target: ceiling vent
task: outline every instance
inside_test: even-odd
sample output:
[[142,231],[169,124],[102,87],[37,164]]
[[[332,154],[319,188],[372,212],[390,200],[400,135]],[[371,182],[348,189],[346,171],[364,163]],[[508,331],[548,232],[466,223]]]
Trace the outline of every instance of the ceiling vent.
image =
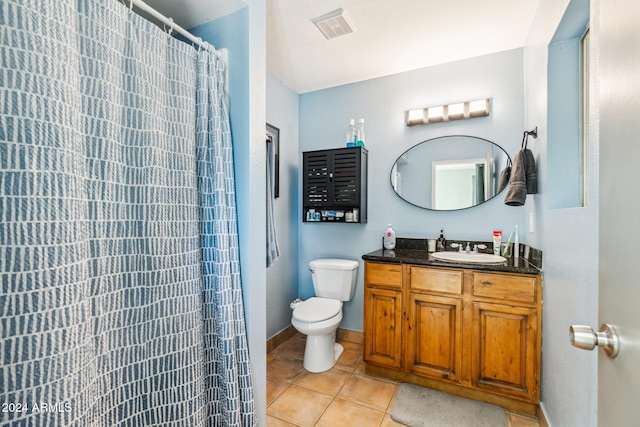
[[338,9],[328,13],[311,20],[328,40],[351,33],[354,31],[353,29],[346,20],[343,14],[343,9]]

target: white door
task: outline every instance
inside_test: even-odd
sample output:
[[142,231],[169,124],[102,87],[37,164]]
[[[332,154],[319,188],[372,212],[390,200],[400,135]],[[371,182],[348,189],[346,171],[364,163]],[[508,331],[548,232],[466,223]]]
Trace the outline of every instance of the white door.
[[640,129],[640,0],[599,0],[600,16],[600,145],[599,290],[599,322],[612,324],[616,327],[620,340],[619,353],[616,359],[609,359],[602,350],[598,350],[598,425],[617,427],[640,426],[640,273]]

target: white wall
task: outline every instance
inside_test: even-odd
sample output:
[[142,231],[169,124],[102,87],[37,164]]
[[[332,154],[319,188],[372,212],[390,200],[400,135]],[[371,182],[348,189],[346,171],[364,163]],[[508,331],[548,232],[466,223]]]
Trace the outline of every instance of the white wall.
[[241,224],[241,242],[244,253],[242,264],[243,281],[246,291],[245,295],[249,342],[257,419],[260,426],[266,426],[266,339],[265,322],[267,308],[264,303],[266,298],[266,212],[265,207],[266,190],[264,183],[266,172],[266,152],[265,135],[266,107],[265,103],[266,93],[266,0],[245,0],[249,9],[248,27],[249,53],[248,97],[249,101],[249,145],[248,156],[241,159],[248,168],[249,183],[248,192],[242,195],[248,215]]
[[267,123],[280,129],[280,197],[274,200],[274,206],[277,234],[280,252],[280,256],[272,266],[267,269],[267,338],[269,338],[291,325],[291,311],[289,304],[297,297],[298,291],[298,213],[299,200],[298,196],[299,182],[299,157],[298,94],[285,86],[271,75],[267,73],[267,112]]
[[[360,261],[355,298],[344,305],[343,328],[361,331],[363,319],[363,279],[361,255],[381,248],[381,237],[388,223],[392,223],[399,237],[437,238],[442,227],[448,240],[470,239],[491,241],[493,229],[501,229],[508,235],[523,216],[521,207],[505,206],[503,194],[475,208],[458,211],[439,212],[421,209],[407,203],[394,193],[390,183],[390,171],[397,157],[413,145],[433,137],[456,134],[479,136],[501,145],[513,158],[520,146],[524,130],[523,53],[518,49],[309,93],[300,96],[300,151],[343,147],[349,118],[365,118],[369,165],[368,184],[369,224],[299,223],[299,292],[302,299],[313,295],[313,287],[307,266],[310,260],[323,257],[338,257]],[[405,126],[405,111],[416,108],[486,98],[492,98],[492,111],[489,117],[410,127]],[[300,210],[298,206],[298,221],[301,222]],[[403,180],[403,187],[411,184]]]

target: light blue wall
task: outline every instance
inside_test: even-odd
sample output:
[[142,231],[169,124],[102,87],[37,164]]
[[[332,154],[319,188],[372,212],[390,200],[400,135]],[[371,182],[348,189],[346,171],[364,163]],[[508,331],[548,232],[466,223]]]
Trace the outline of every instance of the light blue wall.
[[266,331],[265,327],[266,313],[266,274],[265,225],[266,217],[264,205],[265,195],[265,135],[266,15],[266,0],[246,0],[247,7],[221,18],[190,30],[194,34],[213,44],[217,49],[228,48],[229,78],[229,102],[231,129],[233,138],[240,245],[240,260],[247,325],[256,411],[259,425],[266,425]]
[[[552,187],[565,185],[562,174],[553,174],[548,169],[555,159],[551,144],[562,144],[568,142],[551,134],[553,118],[548,116],[557,101],[550,92],[549,81],[555,71],[549,56],[549,45],[559,33],[565,40],[576,36],[580,28],[584,29],[584,16],[588,20],[589,0],[542,0],[525,49],[525,119],[528,126],[538,126],[538,134],[536,155],[539,174],[539,194],[527,201],[524,214],[534,213],[536,220],[536,234],[526,234],[533,245],[542,249],[544,253],[543,299],[542,398],[541,406],[550,426],[597,426],[597,389],[598,353],[575,349],[569,343],[568,328],[572,324],[598,325],[598,203],[599,199],[598,138],[598,88],[597,65],[591,79],[591,133],[588,150],[588,205],[583,208],[554,209],[547,197]],[[563,126],[555,126],[562,132],[571,132],[568,122]],[[592,48],[597,48],[597,30],[592,36]],[[597,60],[598,52],[594,49],[592,59]],[[592,15],[591,22],[597,22],[599,17]]]
[[289,305],[298,295],[297,271],[298,259],[298,207],[300,203],[299,195],[299,157],[298,94],[285,86],[271,75],[267,73],[267,122],[280,130],[280,197],[274,200],[274,209],[280,256],[274,264],[267,269],[267,337],[269,338],[291,325],[291,310]]
[[547,168],[549,181],[557,184],[548,187],[547,198],[547,204],[551,209],[576,207],[580,207],[580,116],[579,112],[580,98],[580,38],[574,38],[553,43],[549,46],[548,69],[548,129],[549,143],[547,147]]
[[[388,223],[392,223],[399,237],[437,237],[442,227],[448,240],[491,240],[493,229],[502,229],[507,235],[523,217],[523,208],[504,206],[503,197],[499,196],[480,206],[460,211],[438,212],[421,209],[404,202],[393,191],[390,184],[390,171],[398,156],[415,144],[434,137],[455,134],[467,134],[487,139],[501,145],[512,157],[520,147],[524,129],[523,51],[513,50],[300,95],[300,151],[342,147],[349,118],[365,118],[367,148],[369,152],[369,224],[334,224],[302,223],[298,206],[299,237],[299,293],[302,298],[313,296],[313,288],[307,265],[313,258],[338,257],[360,261],[355,298],[344,305],[344,319],[341,327],[361,331],[363,318],[363,287],[362,254],[381,248],[381,237]],[[405,126],[405,110],[477,99],[492,98],[492,111],[489,117],[410,127]],[[527,242],[523,233],[520,241]]]

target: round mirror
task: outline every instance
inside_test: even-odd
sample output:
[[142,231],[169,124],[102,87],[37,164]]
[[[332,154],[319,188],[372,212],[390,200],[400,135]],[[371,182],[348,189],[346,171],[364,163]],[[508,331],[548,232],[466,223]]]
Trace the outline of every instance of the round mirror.
[[396,160],[391,171],[391,183],[397,195],[409,203],[425,209],[438,210],[457,210],[472,207],[490,199],[498,194],[498,181],[501,171],[506,168],[510,156],[498,145],[483,138],[461,135],[453,135],[435,138],[421,142],[405,152]]

